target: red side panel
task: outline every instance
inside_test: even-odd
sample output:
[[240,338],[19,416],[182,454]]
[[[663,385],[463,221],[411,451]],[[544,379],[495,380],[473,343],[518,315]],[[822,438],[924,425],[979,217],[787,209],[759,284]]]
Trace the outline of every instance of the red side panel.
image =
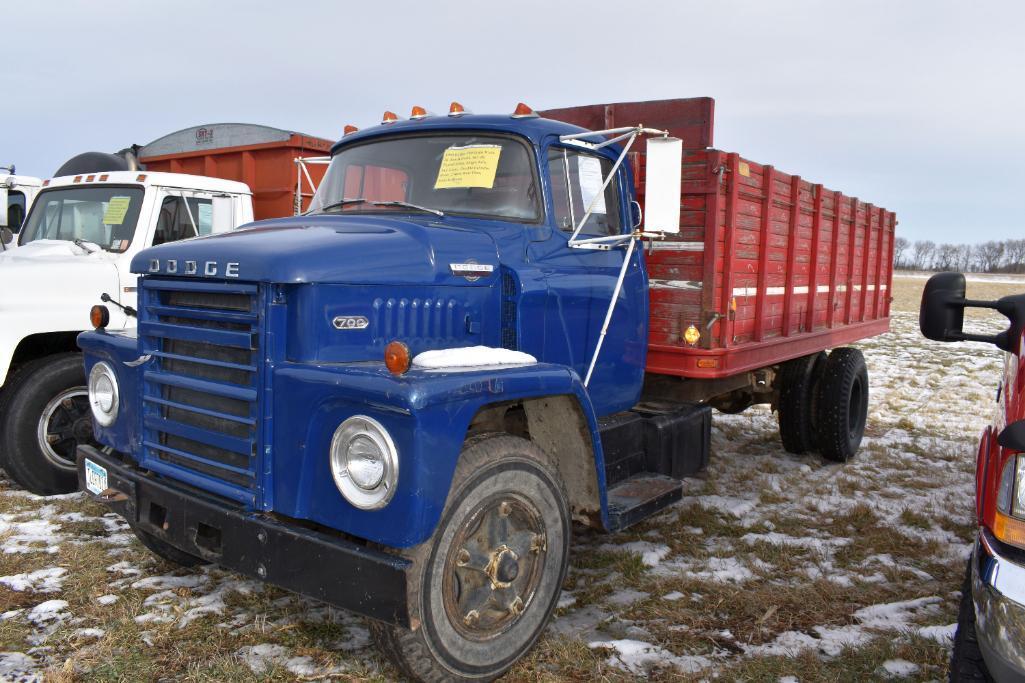
[[[149,171],[194,174],[245,182],[253,192],[254,216],[256,220],[289,216],[295,214],[297,169],[294,159],[298,157],[324,156],[328,154],[333,143],[328,140],[294,133],[287,141],[231,147],[226,147],[141,158],[140,160]],[[307,208],[313,192],[304,177],[299,202],[302,211]],[[314,183],[319,184],[327,167],[323,165],[307,165]]]
[[[888,329],[895,215],[891,212],[730,153],[702,149],[684,154],[681,234],[648,248],[651,312],[648,370],[656,373],[705,378],[729,376],[881,333]],[[692,324],[703,333],[698,344],[692,347],[683,342],[683,333]]]

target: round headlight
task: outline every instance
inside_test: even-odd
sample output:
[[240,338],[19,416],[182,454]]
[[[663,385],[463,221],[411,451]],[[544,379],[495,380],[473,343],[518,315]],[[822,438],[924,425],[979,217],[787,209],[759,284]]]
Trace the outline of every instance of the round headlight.
[[103,426],[110,426],[116,420],[119,406],[119,394],[117,380],[112,368],[106,362],[97,362],[89,373],[88,388],[89,401],[92,414],[97,423]]
[[345,498],[357,508],[370,510],[385,506],[391,500],[398,476],[398,457],[393,441],[383,426],[374,419],[364,416],[356,416],[346,419],[336,430],[332,439],[330,451],[330,463],[333,479],[338,489]]

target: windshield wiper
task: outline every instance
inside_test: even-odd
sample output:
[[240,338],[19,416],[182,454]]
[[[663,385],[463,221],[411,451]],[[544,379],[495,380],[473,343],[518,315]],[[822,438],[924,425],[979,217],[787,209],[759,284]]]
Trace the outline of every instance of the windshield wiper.
[[442,211],[402,201],[373,201],[368,203],[375,206],[392,206],[410,208],[417,210],[434,214],[438,216],[445,216]]
[[[96,243],[91,241],[85,240],[81,238],[77,238],[73,240],[74,244],[90,253],[95,253],[103,250],[103,247]],[[94,249],[90,249],[85,245],[90,245],[96,248]]]
[[366,198],[344,198],[338,201],[326,205],[317,210],[320,212],[325,212],[331,209],[345,206],[351,204],[365,203],[374,206],[389,206],[409,208],[420,211],[431,213],[440,217],[445,215],[442,211],[402,201],[372,201]]
[[324,212],[330,209],[341,207],[354,203],[373,203],[365,198],[344,198],[342,199],[319,208],[319,212]]

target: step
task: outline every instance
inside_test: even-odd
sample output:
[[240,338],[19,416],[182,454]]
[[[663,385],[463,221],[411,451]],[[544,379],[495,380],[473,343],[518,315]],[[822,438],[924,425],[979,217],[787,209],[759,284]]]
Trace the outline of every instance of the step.
[[650,516],[656,512],[682,499],[682,481],[660,474],[645,472],[633,476],[611,487],[608,491],[608,528],[610,532],[624,529]]

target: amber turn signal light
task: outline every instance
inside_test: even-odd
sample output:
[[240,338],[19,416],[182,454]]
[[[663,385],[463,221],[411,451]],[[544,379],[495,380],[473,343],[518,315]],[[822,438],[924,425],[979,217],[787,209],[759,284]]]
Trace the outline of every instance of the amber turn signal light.
[[401,375],[408,371],[411,363],[410,353],[408,347],[403,343],[399,341],[392,341],[385,347],[385,363],[388,370],[395,375]]
[[110,313],[106,306],[100,305],[95,305],[91,307],[89,316],[90,318],[90,322],[96,330],[103,329],[109,324]]
[[995,537],[1001,541],[1020,548],[1025,548],[1025,522],[1006,515],[997,510],[995,516],[992,531]]

